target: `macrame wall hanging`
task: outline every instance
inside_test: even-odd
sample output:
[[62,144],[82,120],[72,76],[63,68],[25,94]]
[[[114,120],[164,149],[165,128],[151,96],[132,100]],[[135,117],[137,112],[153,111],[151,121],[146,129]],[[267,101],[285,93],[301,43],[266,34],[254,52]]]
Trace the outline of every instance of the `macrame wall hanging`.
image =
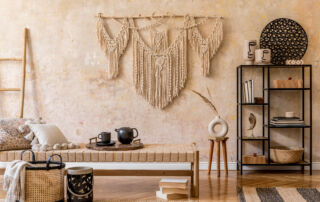
[[[144,97],[151,105],[157,108],[163,108],[172,102],[173,98],[178,96],[179,92],[184,86],[187,76],[187,34],[186,30],[181,30],[179,34],[173,42],[168,47],[168,38],[166,33],[153,31],[151,33],[152,43],[152,47],[149,47],[143,40],[136,29],[133,29],[132,33],[133,45],[133,74],[135,87],[138,93]],[[133,19],[131,24],[134,26]]]
[[[106,29],[103,17],[99,13],[97,28],[99,42],[109,61],[109,65],[107,70],[107,74],[109,79],[115,78],[118,74],[119,70],[119,58],[126,48],[129,37],[129,30],[131,31],[133,48],[133,80],[136,91],[154,107],[162,109],[172,102],[174,98],[178,96],[180,91],[184,88],[187,77],[187,44],[188,38],[191,45],[201,57],[202,73],[206,77],[210,71],[210,61],[220,46],[223,36],[221,17],[217,17],[213,29],[208,38],[202,37],[197,26],[206,22],[209,17],[205,17],[205,19],[196,24],[195,18],[190,16],[184,16],[184,26],[175,28],[180,32],[173,42],[169,44],[167,31],[160,32],[153,28],[163,24],[164,18],[169,16],[157,16],[159,19],[153,23],[143,27],[138,27],[135,25],[134,18],[150,18],[155,17],[125,17],[121,20],[115,19],[122,24],[122,29],[116,38],[112,39]],[[151,42],[150,46],[142,39],[139,30],[150,30]]]
[[117,77],[119,72],[119,60],[125,49],[126,49],[129,38],[129,28],[128,19],[124,17],[122,27],[119,33],[115,38],[111,38],[107,31],[103,18],[102,18],[100,14],[98,18],[97,29],[97,34],[100,45],[109,61],[107,68],[107,78],[109,79],[113,79]]
[[222,22],[220,18],[217,18],[215,22],[214,27],[211,32],[208,38],[204,38],[201,34],[198,28],[198,26],[192,26],[196,23],[194,17],[190,16],[188,17],[189,21],[189,24],[193,27],[191,27],[188,31],[188,38],[191,45],[201,57],[201,61],[202,71],[203,76],[208,76],[210,72],[210,62],[213,57],[217,51],[223,39],[223,31]]

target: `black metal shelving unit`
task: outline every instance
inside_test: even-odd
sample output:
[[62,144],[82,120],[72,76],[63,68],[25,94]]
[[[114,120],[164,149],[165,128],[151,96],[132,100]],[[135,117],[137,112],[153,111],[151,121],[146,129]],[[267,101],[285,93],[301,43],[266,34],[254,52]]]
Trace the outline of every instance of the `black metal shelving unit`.
[[[302,65],[241,65],[237,67],[237,170],[240,170],[241,176],[243,173],[243,166],[300,166],[303,173],[305,166],[309,166],[309,172],[312,176],[312,65],[308,64]],[[301,128],[301,138],[302,146],[306,152],[305,141],[305,135],[306,133],[305,128],[309,133],[309,158],[307,162],[305,159],[305,153],[304,151],[302,161],[294,164],[279,164],[271,162],[270,157],[270,149],[271,129],[275,128]],[[277,126],[270,124],[270,107],[273,103],[270,103],[270,97],[273,91],[293,91],[301,92],[302,106],[301,119],[305,120],[306,117],[305,112],[305,94],[309,93],[309,123],[301,126],[294,125],[288,126]],[[261,104],[251,103],[243,103],[243,73],[247,68],[261,70],[262,82],[262,96],[265,102]],[[301,69],[301,75],[303,82],[302,88],[270,88],[270,72],[275,68],[287,68],[288,70],[293,69]],[[248,138],[243,135],[243,107],[249,107],[251,106],[257,106],[262,108],[262,137]],[[243,164],[242,162],[244,143],[247,141],[257,141],[262,143],[262,154],[268,153],[267,164]],[[309,85],[305,85],[305,73],[306,69],[309,69]],[[268,149],[265,149],[266,145]]]

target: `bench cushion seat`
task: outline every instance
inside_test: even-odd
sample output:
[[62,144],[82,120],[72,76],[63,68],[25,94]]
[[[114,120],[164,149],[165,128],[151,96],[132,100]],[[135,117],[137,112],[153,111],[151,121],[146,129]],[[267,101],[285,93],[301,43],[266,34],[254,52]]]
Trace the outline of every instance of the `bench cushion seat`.
[[[179,144],[146,144],[142,149],[127,151],[102,151],[90,150],[86,148],[75,149],[69,150],[59,150],[43,152],[35,152],[36,160],[39,161],[44,161],[48,159],[48,157],[54,153],[62,156],[64,162],[193,162],[194,160],[195,149],[193,145]],[[12,151],[0,151],[0,162],[9,162],[15,160],[20,159],[20,155],[22,150],[16,150]],[[23,159],[27,161],[31,161],[31,153],[27,151],[24,155]],[[55,156],[53,160],[58,160]]]

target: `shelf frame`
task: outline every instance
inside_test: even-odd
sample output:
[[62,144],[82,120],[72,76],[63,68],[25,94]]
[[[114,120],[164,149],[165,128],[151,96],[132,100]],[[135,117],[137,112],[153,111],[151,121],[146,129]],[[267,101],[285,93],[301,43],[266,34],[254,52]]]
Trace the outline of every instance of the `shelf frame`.
[[[237,67],[237,170],[240,170],[240,174],[243,175],[243,166],[300,166],[303,173],[306,166],[310,166],[309,174],[312,175],[312,64],[305,64],[303,65],[241,65]],[[272,91],[297,91],[297,93],[301,92],[301,100],[302,120],[306,120],[305,108],[306,106],[306,94],[309,94],[309,124],[298,126],[299,125],[283,126],[277,126],[270,124],[271,98]],[[303,154],[302,162],[294,164],[282,164],[272,163],[270,157],[271,128],[280,128],[284,129],[288,128],[292,128],[301,130],[301,145],[305,151]],[[257,69],[261,71],[262,81],[262,95],[265,102],[260,104],[256,103],[243,103],[243,71],[249,68]],[[302,88],[270,88],[270,82],[271,78],[270,73],[273,68],[281,68],[294,69],[301,68],[301,75],[303,82]],[[260,105],[262,112],[262,138],[255,138],[251,139],[243,136],[243,129],[242,125],[243,119],[243,107],[253,107],[251,106],[259,107]],[[243,164],[242,162],[244,143],[248,141],[256,141],[262,143],[262,154],[267,153],[267,164]],[[305,142],[306,133],[305,129],[308,129],[309,139],[309,161],[305,160],[306,147]],[[309,85],[307,88],[305,81],[305,73],[306,69],[309,69]],[[267,144],[267,148],[265,148],[265,144]]]

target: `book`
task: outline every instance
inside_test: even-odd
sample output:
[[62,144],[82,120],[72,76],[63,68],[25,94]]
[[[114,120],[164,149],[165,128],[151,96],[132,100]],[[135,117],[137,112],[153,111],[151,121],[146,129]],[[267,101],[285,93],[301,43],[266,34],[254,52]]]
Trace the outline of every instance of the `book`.
[[246,103],[250,103],[249,94],[249,92],[248,81],[245,81],[245,91]]
[[165,188],[176,188],[187,189],[188,185],[188,180],[186,179],[178,179],[168,178],[164,178],[163,180],[162,178],[159,184],[160,187]]
[[254,103],[254,82],[255,81],[251,80],[251,103]]
[[156,197],[159,198],[167,200],[179,199],[188,198],[188,195],[186,194],[165,194],[160,191],[156,191]]
[[298,117],[273,117],[272,120],[300,120],[300,118]]
[[248,80],[247,83],[248,81],[248,99],[249,101],[247,102],[252,103],[252,80]]
[[176,188],[172,188],[160,187],[160,191],[164,194],[187,194],[189,193],[188,189]]
[[300,120],[292,120],[294,121],[283,120],[275,121],[271,120],[270,123],[279,124],[304,124],[304,121]]

